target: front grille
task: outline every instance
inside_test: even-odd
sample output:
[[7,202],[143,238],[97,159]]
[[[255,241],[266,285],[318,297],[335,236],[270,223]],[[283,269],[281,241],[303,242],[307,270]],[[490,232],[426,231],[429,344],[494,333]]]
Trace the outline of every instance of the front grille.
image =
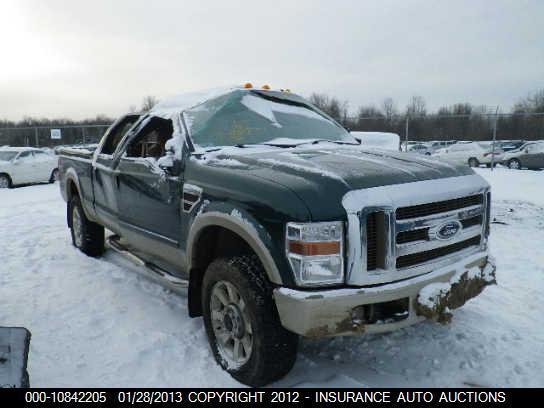
[[375,270],[377,267],[377,223],[378,213],[370,213],[367,218],[366,228],[367,232],[367,270]]
[[424,240],[429,240],[428,232],[429,228],[421,228],[416,230],[404,231],[397,234],[396,243],[399,244]]
[[473,246],[480,245],[481,235],[476,236],[476,237],[450,245],[427,251],[402,256],[397,258],[396,263],[397,269],[404,268],[427,262],[437,258],[451,254]]
[[477,195],[469,196],[460,198],[437,202],[398,208],[396,211],[396,220],[402,220],[427,216],[451,211],[475,205],[483,204],[483,197],[482,193]]
[[464,229],[465,228],[469,228],[469,227],[482,224],[482,217],[483,216],[479,215],[471,218],[464,219],[460,221]]

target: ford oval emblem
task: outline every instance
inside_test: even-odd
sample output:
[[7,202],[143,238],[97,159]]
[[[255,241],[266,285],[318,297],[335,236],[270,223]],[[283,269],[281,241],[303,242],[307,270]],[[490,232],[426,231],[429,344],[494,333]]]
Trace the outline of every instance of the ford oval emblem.
[[436,235],[438,239],[447,240],[453,238],[462,228],[462,226],[460,222],[456,221],[451,221],[444,224],[439,227],[437,232]]

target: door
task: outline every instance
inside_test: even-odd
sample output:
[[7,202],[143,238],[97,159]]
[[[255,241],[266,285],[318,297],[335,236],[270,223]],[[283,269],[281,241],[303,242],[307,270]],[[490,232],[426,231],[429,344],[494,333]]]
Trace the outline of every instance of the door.
[[119,192],[119,218],[123,228],[134,233],[125,236],[136,245],[142,247],[144,242],[152,241],[159,246],[164,245],[177,248],[180,238],[181,212],[180,206],[181,190],[181,181],[179,175],[170,174],[159,166],[158,160],[166,154],[165,147],[166,141],[172,137],[173,131],[172,120],[156,117],[150,117],[147,121],[129,141],[117,168],[118,172],[117,177]]
[[139,115],[128,115],[118,120],[106,133],[98,148],[98,151],[93,160],[93,188],[95,209],[101,220],[111,228],[117,224],[118,208],[118,189],[116,177],[114,154],[123,138],[139,118]]
[[46,182],[50,180],[53,170],[53,169],[57,167],[55,164],[56,158],[57,157],[42,151],[34,151],[34,155],[35,159],[37,172],[35,177],[37,177],[36,182]]
[[22,151],[18,156],[13,163],[13,170],[12,179],[14,183],[18,184],[35,182],[37,177],[36,174],[39,173],[36,167],[36,163],[34,159],[34,155],[32,151]]
[[527,146],[526,147],[522,156],[520,156],[520,160],[523,166],[530,168],[544,168],[544,144],[535,143]]

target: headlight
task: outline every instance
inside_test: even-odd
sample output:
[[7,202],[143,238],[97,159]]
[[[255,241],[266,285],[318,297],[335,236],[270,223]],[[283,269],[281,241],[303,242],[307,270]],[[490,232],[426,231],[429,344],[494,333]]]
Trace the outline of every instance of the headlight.
[[286,253],[294,274],[298,286],[320,286],[340,284],[344,282],[343,242],[344,238],[343,222],[322,222],[320,223],[288,223],[286,234]]

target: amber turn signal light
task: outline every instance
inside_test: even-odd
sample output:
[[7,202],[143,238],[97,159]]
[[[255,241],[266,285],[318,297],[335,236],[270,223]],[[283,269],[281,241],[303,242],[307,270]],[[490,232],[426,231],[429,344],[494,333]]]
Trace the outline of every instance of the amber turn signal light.
[[293,241],[289,241],[289,252],[305,256],[322,255],[329,255],[338,254],[340,251],[340,242],[311,242]]

